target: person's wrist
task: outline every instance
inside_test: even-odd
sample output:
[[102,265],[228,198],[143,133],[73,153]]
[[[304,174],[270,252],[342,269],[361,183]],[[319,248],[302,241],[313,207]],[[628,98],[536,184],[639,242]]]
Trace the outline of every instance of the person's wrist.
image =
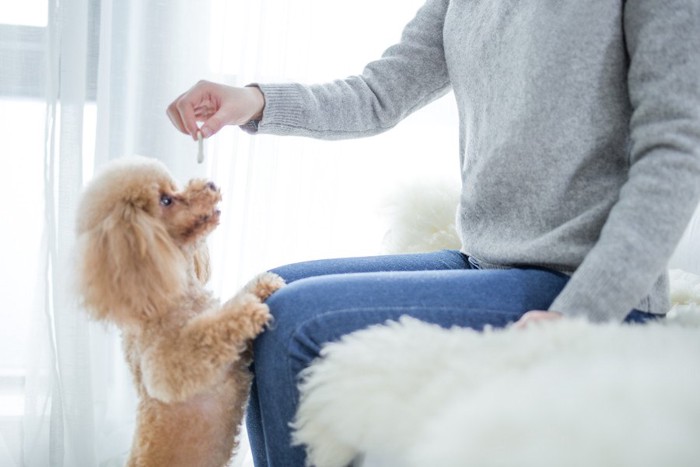
[[247,85],[246,87],[251,94],[256,112],[251,116],[250,120],[254,121],[258,121],[262,120],[265,104],[265,100],[264,95],[260,89],[257,85]]

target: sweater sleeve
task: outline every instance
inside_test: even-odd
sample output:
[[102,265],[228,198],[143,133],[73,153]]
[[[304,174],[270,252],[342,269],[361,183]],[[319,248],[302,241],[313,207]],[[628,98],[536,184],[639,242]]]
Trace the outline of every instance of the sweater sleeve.
[[629,175],[595,245],[550,308],[567,314],[585,316],[593,321],[622,320],[629,311],[637,306],[659,278],[665,273],[668,261],[694,211],[700,197],[700,52],[700,3],[695,0],[631,0],[626,2],[624,13],[625,38],[629,57],[628,88],[632,112],[630,123],[631,146]]
[[360,75],[328,83],[308,86],[293,83],[285,84],[257,84],[265,96],[266,102],[262,120],[258,124],[257,132],[284,135],[306,136],[324,139],[341,139],[374,135],[391,128],[412,112],[445,94],[449,89],[449,81],[443,48],[443,26],[448,0],[429,0],[405,28],[399,43],[387,49],[380,59],[369,63]]

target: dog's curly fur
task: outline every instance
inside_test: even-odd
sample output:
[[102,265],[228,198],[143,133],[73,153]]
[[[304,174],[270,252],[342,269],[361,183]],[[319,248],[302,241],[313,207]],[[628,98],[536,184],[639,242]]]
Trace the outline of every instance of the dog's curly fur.
[[225,466],[230,460],[243,416],[251,379],[247,366],[250,362],[250,342],[263,329],[270,317],[265,299],[284,283],[282,279],[271,273],[261,274],[229,301],[221,305],[204,286],[211,272],[205,238],[218,224],[220,213],[216,206],[222,197],[215,185],[204,180],[193,180],[180,192],[164,164],[153,159],[127,156],[110,164],[86,187],[80,202],[77,221],[78,247],[78,286],[85,308],[94,319],[115,324],[121,329],[125,353],[139,394],[137,425],[128,466]]

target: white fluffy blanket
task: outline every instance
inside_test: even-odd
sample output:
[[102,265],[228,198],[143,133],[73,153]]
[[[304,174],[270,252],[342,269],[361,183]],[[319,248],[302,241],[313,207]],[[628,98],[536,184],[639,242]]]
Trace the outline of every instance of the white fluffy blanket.
[[307,445],[310,463],[319,467],[346,466],[361,453],[383,467],[406,466],[480,466],[555,467],[657,466],[700,466],[700,278],[675,270],[672,275],[674,312],[664,323],[641,326],[597,325],[571,320],[545,324],[525,330],[488,330],[482,333],[456,328],[447,330],[408,318],[348,335],[342,342],[325,346],[322,358],[309,369],[302,387],[302,399],[297,420],[296,441]]

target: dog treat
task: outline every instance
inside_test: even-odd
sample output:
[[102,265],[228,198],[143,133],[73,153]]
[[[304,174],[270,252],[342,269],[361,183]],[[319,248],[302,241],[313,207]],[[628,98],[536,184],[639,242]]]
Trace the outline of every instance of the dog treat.
[[199,129],[197,132],[198,144],[198,148],[197,161],[199,164],[203,163],[204,158],[203,141],[203,137],[202,133]]

